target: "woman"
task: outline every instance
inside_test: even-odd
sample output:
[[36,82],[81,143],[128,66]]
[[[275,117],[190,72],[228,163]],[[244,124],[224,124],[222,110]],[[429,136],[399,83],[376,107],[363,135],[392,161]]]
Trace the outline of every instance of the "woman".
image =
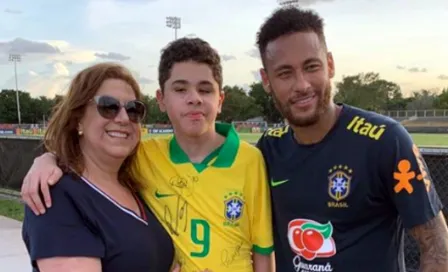
[[56,205],[38,217],[27,207],[23,227],[23,238],[31,258],[34,271],[50,272],[55,271],[111,272],[120,271],[146,272],[151,271],[170,271],[173,261],[174,250],[171,238],[144,203],[136,192],[143,186],[131,176],[129,167],[140,139],[140,122],[144,118],[146,110],[145,104],[140,101],[142,95],[137,83],[128,70],[116,64],[103,63],[92,66],[80,72],[73,80],[67,94],[55,110],[44,138],[44,142],[46,149],[58,154],[58,164],[64,171],[64,175],[58,183],[51,188],[51,195]]

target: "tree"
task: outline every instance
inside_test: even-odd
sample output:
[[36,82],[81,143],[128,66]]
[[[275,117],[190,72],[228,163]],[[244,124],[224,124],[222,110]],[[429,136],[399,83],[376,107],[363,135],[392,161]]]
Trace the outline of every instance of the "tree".
[[448,87],[442,90],[442,91],[437,97],[435,101],[434,106],[438,109],[448,109]]
[[243,121],[247,120],[251,118],[257,117],[262,115],[261,107],[258,106],[253,98],[247,95],[245,91],[241,87],[235,86],[224,86],[223,90],[225,95],[224,104],[223,102],[222,111],[218,118],[221,121],[226,122],[239,121]]
[[336,84],[337,92],[334,98],[336,102],[340,102],[352,105],[361,108],[376,111],[398,109],[404,108],[405,104],[400,87],[395,83],[381,79],[378,73],[371,72],[366,74],[359,74],[351,76],[345,76],[342,81]]
[[253,83],[250,87],[249,95],[254,99],[256,104],[260,107],[262,116],[264,116],[267,122],[272,123],[279,123],[283,121],[282,116],[276,108],[273,100],[271,96],[266,93],[261,82],[256,82],[258,83]]
[[147,107],[147,113],[145,119],[143,123],[148,124],[156,124],[154,123],[163,124],[167,124],[169,123],[169,119],[167,114],[161,111],[160,110],[159,106],[155,97],[147,96],[149,95],[144,95],[144,96],[143,100]]
[[14,90],[2,90],[0,93],[0,123],[18,123],[17,107],[16,100],[16,91]]
[[413,95],[407,105],[407,109],[410,110],[422,110],[433,109],[435,104],[436,99],[436,95],[432,92],[428,90],[420,90],[422,91],[417,91],[413,92]]

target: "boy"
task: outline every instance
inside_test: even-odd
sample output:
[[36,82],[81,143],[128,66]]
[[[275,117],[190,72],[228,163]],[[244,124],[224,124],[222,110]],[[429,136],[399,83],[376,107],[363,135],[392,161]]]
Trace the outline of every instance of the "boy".
[[[222,69],[219,54],[206,42],[197,38],[189,39],[183,38],[175,41],[163,50],[159,67],[159,80],[160,88],[157,92],[157,98],[161,110],[167,113],[174,128],[174,136],[166,139],[151,139],[142,142],[138,149],[134,166],[134,175],[140,180],[146,182],[147,186],[141,193],[158,218],[171,234],[175,244],[177,260],[181,265],[183,271],[198,271],[208,268],[215,272],[224,271],[272,271],[271,254],[273,250],[269,191],[263,158],[259,150],[245,142],[241,141],[231,125],[215,123],[217,115],[220,111],[224,98],[222,90]],[[51,183],[47,177],[49,173],[55,172],[54,159],[39,158],[30,171],[30,183]],[[27,181],[24,181],[23,190],[25,201],[36,211],[34,204],[38,200],[29,198]],[[39,168],[41,173],[31,174]],[[56,181],[60,176],[52,177]]]

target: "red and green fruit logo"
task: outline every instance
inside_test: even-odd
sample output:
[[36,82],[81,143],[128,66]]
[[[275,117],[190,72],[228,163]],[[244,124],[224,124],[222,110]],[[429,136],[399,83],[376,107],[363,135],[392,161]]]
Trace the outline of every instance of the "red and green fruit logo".
[[315,221],[307,219],[295,219],[290,222],[288,226],[288,238],[291,249],[297,254],[308,260],[312,260],[316,258],[327,258],[336,254],[336,248],[335,243],[332,237],[333,229],[331,222],[325,224],[321,224]]

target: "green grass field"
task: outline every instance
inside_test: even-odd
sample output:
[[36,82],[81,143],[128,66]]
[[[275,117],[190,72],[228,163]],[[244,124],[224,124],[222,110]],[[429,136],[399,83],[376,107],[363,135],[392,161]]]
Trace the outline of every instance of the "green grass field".
[[[422,147],[448,147],[448,134],[411,134],[416,145]],[[262,134],[254,133],[240,133],[240,137],[244,140],[251,143],[256,143],[259,138]],[[167,137],[167,134],[148,134],[143,138],[160,137]]]
[[2,215],[16,220],[23,221],[24,215],[24,207],[22,203],[17,200],[10,200],[0,199],[0,215]]
[[[413,139],[416,144],[421,147],[448,147],[448,134],[412,134]],[[0,214],[18,220],[23,220],[23,204],[17,201],[11,200],[0,200]],[[250,143],[255,143],[259,138],[262,134],[252,133],[240,133],[240,137],[244,140]],[[144,138],[161,137],[167,137],[170,135],[164,134],[149,134],[144,136]]]

